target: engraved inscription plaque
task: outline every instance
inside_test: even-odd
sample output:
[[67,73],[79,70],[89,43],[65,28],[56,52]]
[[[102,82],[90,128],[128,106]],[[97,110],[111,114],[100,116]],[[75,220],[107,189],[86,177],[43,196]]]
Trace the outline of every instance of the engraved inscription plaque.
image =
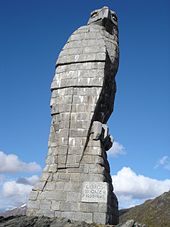
[[84,182],[83,184],[82,193],[82,197],[81,201],[84,202],[105,202],[106,204],[107,200],[108,188],[108,184],[105,182]]

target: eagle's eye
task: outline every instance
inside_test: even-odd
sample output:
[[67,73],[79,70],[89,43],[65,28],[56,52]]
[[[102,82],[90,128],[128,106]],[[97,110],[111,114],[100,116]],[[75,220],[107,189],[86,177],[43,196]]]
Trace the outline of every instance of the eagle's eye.
[[98,15],[98,14],[99,13],[96,12],[92,13],[91,17],[93,18],[94,17]]
[[115,15],[113,13],[112,16],[113,20],[117,21],[117,19]]

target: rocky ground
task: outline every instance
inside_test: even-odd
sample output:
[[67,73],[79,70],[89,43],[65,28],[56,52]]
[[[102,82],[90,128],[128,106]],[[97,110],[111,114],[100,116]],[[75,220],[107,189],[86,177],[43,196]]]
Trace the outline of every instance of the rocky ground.
[[[117,226],[109,225],[90,224],[83,222],[72,221],[64,218],[59,218],[37,217],[28,217],[24,215],[26,210],[26,205],[4,213],[0,213],[0,227],[57,227],[112,227],[166,227],[170,227],[170,191],[169,191],[154,199],[146,201],[144,204],[128,209],[122,210],[120,212],[120,224],[116,225]],[[145,223],[146,225],[140,223]]]
[[[36,217],[18,216],[11,216],[6,218],[2,217],[0,219],[0,227],[110,227],[115,227],[114,225],[106,225],[96,224],[94,223],[90,224],[83,222],[72,221],[68,219],[62,218],[56,218],[40,217]],[[129,220],[123,224],[116,225],[116,227],[146,227],[147,226],[143,225],[137,223],[133,220]]]

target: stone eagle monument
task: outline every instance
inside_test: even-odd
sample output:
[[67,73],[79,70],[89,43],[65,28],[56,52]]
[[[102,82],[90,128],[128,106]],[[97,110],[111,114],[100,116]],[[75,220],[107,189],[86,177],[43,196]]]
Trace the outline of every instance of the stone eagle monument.
[[45,167],[39,182],[32,190],[28,203],[27,215],[56,217],[64,217],[76,220],[106,224],[118,224],[118,204],[117,199],[113,191],[112,180],[110,174],[110,170],[106,152],[112,147],[112,138],[109,134],[108,126],[106,124],[113,110],[116,87],[115,78],[118,68],[119,60],[118,37],[118,27],[116,14],[107,7],[103,8],[93,11],[86,26],[83,26],[76,30],[70,37],[60,53],[56,65],[55,75],[51,87],[51,111],[52,119],[48,147],[48,154]]

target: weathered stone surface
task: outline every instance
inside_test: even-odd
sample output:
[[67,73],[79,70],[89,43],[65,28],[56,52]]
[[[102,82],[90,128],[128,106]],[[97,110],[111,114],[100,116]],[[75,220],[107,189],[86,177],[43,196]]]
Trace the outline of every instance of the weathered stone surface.
[[[105,227],[131,227],[146,227],[146,225],[137,223],[132,220],[130,220],[125,223],[117,225],[99,225],[95,223],[90,224],[81,220],[85,217],[91,222],[91,214],[89,213],[83,214],[83,217],[81,212],[79,212],[78,217],[79,220],[80,218],[80,221],[74,221],[68,218],[74,214],[67,212],[66,213],[67,218],[61,216],[61,212],[60,211],[56,211],[56,216],[55,218],[45,217],[38,217],[34,216],[30,217],[24,216],[13,216],[5,218],[1,217],[0,220],[0,227],[14,227],[18,226],[26,227],[30,226],[35,227],[81,227],[100,227],[98,226]],[[100,213],[100,217],[97,213],[94,218],[98,220],[97,221],[98,223],[101,219],[102,215]],[[132,225],[128,225],[132,223],[133,222],[134,224]],[[161,227],[163,226],[158,226]]]
[[110,11],[107,7],[104,7],[96,11],[96,17],[91,14],[88,24],[76,30],[70,37],[60,53],[56,65],[55,74],[51,86],[51,103],[50,101],[52,119],[48,144],[48,154],[45,167],[40,181],[34,188],[29,198],[27,215],[47,216],[52,217],[58,216],[81,221],[114,224],[118,224],[118,206],[117,199],[113,191],[112,180],[110,174],[110,170],[106,152],[112,145],[112,140],[107,126],[107,122],[113,110],[114,100],[116,89],[115,77],[117,72],[119,59],[117,17],[114,12]]

